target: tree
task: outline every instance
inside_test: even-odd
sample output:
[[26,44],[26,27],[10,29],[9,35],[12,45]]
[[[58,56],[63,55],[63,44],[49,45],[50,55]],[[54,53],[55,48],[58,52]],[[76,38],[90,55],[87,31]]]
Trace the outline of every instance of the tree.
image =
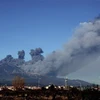
[[24,78],[19,77],[21,76],[18,76],[14,77],[14,78],[12,82],[12,86],[13,85],[15,89],[20,89],[24,88],[25,83]]

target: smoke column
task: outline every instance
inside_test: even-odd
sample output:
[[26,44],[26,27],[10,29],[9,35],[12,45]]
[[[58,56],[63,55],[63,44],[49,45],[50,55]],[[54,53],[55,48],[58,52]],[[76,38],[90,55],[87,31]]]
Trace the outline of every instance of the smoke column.
[[43,52],[44,51],[40,48],[36,48],[35,50],[33,49],[31,49],[30,54],[33,61],[36,62],[40,60],[43,60],[45,58],[41,55]]
[[[91,22],[88,22],[80,23],[78,27],[76,28],[74,33],[70,41],[65,44],[63,50],[56,51],[47,56],[43,61],[39,61],[34,64],[30,64],[21,66],[22,68],[28,72],[29,70],[30,69],[31,69],[31,73],[38,73],[42,75],[50,75],[61,76],[65,76],[70,73],[74,72],[79,69],[83,67],[86,67],[93,62],[97,61],[96,60],[100,55],[100,18],[98,18]],[[32,50],[31,53],[32,59],[34,55],[39,55],[41,52],[41,50],[35,49],[37,50]]]
[[24,59],[25,53],[25,51],[23,49],[22,51],[18,51],[18,58],[20,59]]

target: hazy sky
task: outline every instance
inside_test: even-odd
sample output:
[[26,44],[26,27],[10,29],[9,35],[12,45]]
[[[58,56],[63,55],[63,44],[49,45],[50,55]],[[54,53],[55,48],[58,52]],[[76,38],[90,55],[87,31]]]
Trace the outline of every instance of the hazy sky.
[[88,21],[92,19],[99,14],[100,6],[100,1],[98,0],[0,0],[0,47],[0,59],[5,57],[8,54],[12,54],[13,57],[17,57],[17,51],[20,50],[24,49],[26,52],[26,58],[27,60],[30,59],[30,54],[29,56],[30,49],[34,49],[38,47],[41,47],[44,51],[45,54],[44,55],[48,54],[53,51],[57,49],[61,49],[61,48],[66,41],[72,36],[74,30],[80,22]]
[[84,22],[92,20],[92,19],[100,14],[100,0],[0,0],[0,59],[4,58],[6,55],[10,54],[14,57],[17,57],[17,51],[24,49],[26,53],[26,60],[29,60],[30,58],[30,54],[29,56],[30,49],[34,49],[38,47],[40,47],[43,49],[44,53],[44,55],[46,55],[57,49],[62,49],[63,44],[68,41],[71,37],[75,28],[79,25],[80,22]]

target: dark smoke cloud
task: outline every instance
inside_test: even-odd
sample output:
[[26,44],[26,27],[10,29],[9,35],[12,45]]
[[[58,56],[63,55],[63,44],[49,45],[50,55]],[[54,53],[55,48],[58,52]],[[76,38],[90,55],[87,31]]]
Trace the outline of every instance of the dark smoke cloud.
[[3,60],[6,62],[11,62],[13,59],[12,55],[7,55]]
[[42,55],[40,54],[44,52],[43,51],[41,48],[37,48],[34,50],[35,49],[31,49],[30,53],[31,57],[38,55]]
[[[66,76],[66,75],[75,71],[81,68],[86,67],[93,62],[95,62],[98,58],[100,55],[100,18],[98,18],[91,22],[87,22],[81,23],[80,24],[76,29],[73,36],[71,40],[65,44],[63,50],[56,51],[47,56],[43,61],[40,60],[34,64],[29,64],[21,66],[24,70],[31,73],[31,74],[38,73],[42,75],[47,74],[49,75],[52,74],[56,76]],[[36,50],[32,50],[30,53],[32,57],[32,58],[36,55],[38,55],[42,52],[38,52],[37,48]]]
[[23,49],[22,51],[18,51],[18,60],[17,58],[13,58],[12,55],[8,55],[3,59],[0,61],[0,64],[1,66],[5,64],[6,65],[7,65],[11,66],[16,67],[25,63],[24,59],[25,53]]
[[43,60],[45,58],[41,55],[43,52],[44,51],[40,48],[36,48],[35,50],[33,49],[31,49],[30,54],[33,61],[36,62],[40,60]]
[[25,53],[25,51],[23,49],[22,51],[18,51],[18,58],[20,59],[24,59]]

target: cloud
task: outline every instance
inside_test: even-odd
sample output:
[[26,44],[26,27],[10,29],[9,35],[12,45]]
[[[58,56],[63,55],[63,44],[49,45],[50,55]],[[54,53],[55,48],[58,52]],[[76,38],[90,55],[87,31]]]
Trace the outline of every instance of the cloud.
[[[61,76],[65,76],[70,73],[74,72],[81,68],[86,67],[93,62],[95,63],[96,59],[100,56],[100,19],[98,18],[93,21],[89,22],[84,22],[79,24],[79,25],[76,29],[72,37],[69,42],[65,43],[64,48],[62,50],[56,51],[50,54],[42,61],[40,60],[38,61],[34,64],[29,64],[21,66],[20,67],[33,74],[36,73],[38,73],[42,75],[50,75]],[[39,55],[41,53],[40,51]]]

